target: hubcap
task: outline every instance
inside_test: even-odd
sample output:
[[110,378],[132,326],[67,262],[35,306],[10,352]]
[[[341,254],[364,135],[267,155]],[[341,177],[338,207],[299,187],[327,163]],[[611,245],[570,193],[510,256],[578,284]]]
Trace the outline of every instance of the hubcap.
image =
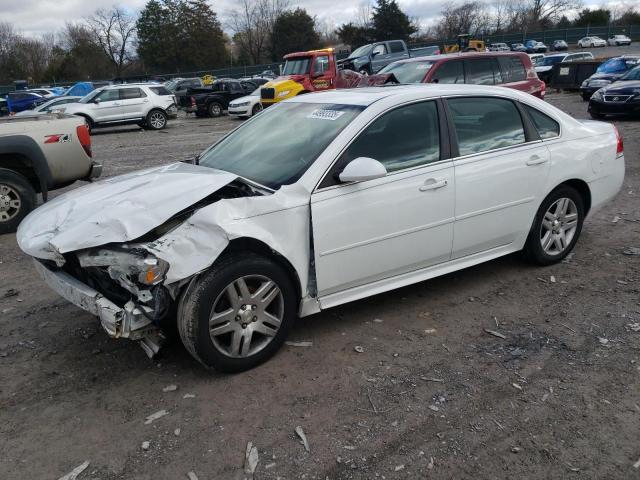
[[164,115],[158,112],[156,112],[151,115],[150,120],[151,125],[155,128],[161,128],[165,125],[165,120]]
[[279,330],[284,314],[284,299],[281,291],[275,282],[264,276],[258,275],[242,276],[229,284],[216,299],[210,315],[209,324],[210,336],[214,346],[219,352],[229,357],[242,358],[256,354],[267,346],[273,339]]
[[0,184],[0,221],[9,221],[17,215],[21,206],[21,201],[18,192],[8,185]]
[[560,198],[550,206],[545,214],[541,225],[540,236],[541,245],[545,253],[552,256],[562,254],[572,242],[578,226],[578,210],[573,200],[566,198]]
[[211,112],[214,116],[218,116],[221,112],[221,109],[219,105],[215,104],[214,103],[211,107]]

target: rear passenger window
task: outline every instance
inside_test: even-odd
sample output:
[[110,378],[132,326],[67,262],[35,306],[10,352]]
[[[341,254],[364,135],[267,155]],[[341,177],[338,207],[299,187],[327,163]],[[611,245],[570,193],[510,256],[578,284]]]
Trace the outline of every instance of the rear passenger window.
[[401,107],[383,115],[366,128],[348,148],[341,158],[340,164],[345,165],[350,161],[359,157],[369,157],[377,160],[384,164],[388,172],[409,168],[437,161],[440,157],[439,128],[437,109],[435,102],[429,101]]
[[159,86],[155,87],[149,87],[150,90],[157,95],[165,96],[167,95],[171,95],[171,93],[168,89],[163,86]]
[[465,83],[480,85],[494,85],[493,63],[491,58],[471,60],[465,62],[466,78]]
[[525,142],[525,134],[523,124],[519,112],[513,102],[509,100],[496,98],[453,98],[447,100],[457,136],[460,156],[521,144]]
[[440,83],[447,84],[464,83],[464,73],[462,61],[448,61],[440,64],[437,68],[431,80],[432,83]]
[[534,108],[527,105],[524,106],[535,126],[541,138],[544,139],[553,138],[559,136],[560,131],[560,127],[558,123],[550,117]]
[[146,95],[141,89],[137,88],[126,88],[121,90],[120,91],[120,99],[124,100],[129,99],[134,99],[139,98],[146,97]]
[[404,52],[404,47],[402,42],[398,41],[391,41],[389,45],[391,54],[392,53],[399,53]]
[[502,56],[497,58],[502,71],[504,83],[509,83],[522,81],[526,80],[526,73],[525,68],[520,58],[512,56]]

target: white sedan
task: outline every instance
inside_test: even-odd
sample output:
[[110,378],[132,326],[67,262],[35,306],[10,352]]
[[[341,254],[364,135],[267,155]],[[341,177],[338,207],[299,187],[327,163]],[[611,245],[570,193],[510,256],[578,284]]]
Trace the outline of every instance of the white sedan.
[[613,36],[607,40],[608,45],[612,46],[631,45],[631,38],[625,35],[615,35]]
[[229,103],[228,112],[229,116],[246,117],[250,117],[260,112],[263,108],[261,102],[260,91],[260,87],[251,93],[251,94],[234,100]]
[[581,48],[585,48],[606,47],[608,43],[603,39],[599,37],[595,36],[591,36],[587,37],[584,37],[578,41],[577,45]]
[[20,226],[17,239],[22,250],[34,258],[37,270],[54,291],[97,317],[109,335],[138,340],[150,356],[160,348],[163,327],[175,321],[186,349],[203,365],[229,372],[245,370],[265,361],[283,344],[295,318],[462,269],[518,251],[540,266],[559,262],[576,246],[585,218],[615,196],[622,186],[625,168],[622,139],[612,124],[594,121],[579,121],[531,95],[499,87],[436,84],[337,90],[296,97],[278,104],[243,124],[198,156],[198,164],[176,163],[111,178],[63,194],[32,212]]

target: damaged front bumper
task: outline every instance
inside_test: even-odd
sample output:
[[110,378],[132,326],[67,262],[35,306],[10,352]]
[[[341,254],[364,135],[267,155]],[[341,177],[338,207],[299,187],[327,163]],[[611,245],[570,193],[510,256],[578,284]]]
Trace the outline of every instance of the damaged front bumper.
[[164,336],[160,330],[147,315],[151,312],[150,308],[136,305],[130,300],[121,308],[105,297],[101,293],[86,285],[67,273],[59,270],[52,270],[38,260],[34,260],[36,270],[49,286],[61,296],[75,305],[98,317],[103,328],[110,337],[117,338],[125,338],[138,341],[149,357],[153,357],[158,352],[164,341]]

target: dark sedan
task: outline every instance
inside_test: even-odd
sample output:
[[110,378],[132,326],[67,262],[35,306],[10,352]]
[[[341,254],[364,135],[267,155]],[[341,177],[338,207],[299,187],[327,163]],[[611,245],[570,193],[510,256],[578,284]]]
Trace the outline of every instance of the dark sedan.
[[622,56],[609,59],[600,65],[597,69],[595,73],[588,78],[581,84],[580,91],[583,99],[588,102],[594,92],[615,82],[622,79],[623,76],[632,69],[640,64],[640,56]]
[[640,67],[636,67],[610,86],[599,89],[593,94],[590,100],[588,110],[592,118],[596,119],[600,119],[607,115],[619,115],[640,114]]

